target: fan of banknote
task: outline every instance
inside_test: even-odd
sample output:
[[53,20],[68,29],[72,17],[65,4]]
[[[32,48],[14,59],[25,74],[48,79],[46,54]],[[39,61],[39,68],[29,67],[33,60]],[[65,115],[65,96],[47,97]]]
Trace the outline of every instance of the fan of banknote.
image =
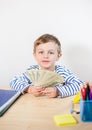
[[52,71],[44,70],[27,70],[26,73],[29,77],[31,82],[32,82],[34,86],[35,86],[50,87],[55,86],[59,84],[63,84],[64,82],[64,77],[59,75],[59,74],[56,73]]

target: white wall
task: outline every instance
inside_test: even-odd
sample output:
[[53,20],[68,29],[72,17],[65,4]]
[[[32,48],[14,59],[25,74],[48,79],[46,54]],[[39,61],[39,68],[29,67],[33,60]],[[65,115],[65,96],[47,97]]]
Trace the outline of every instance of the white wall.
[[14,76],[14,75],[19,73],[25,71],[26,68],[35,63],[32,53],[33,45],[34,40],[44,33],[49,33],[54,35],[58,37],[62,44],[62,49],[63,55],[59,63],[64,65],[68,68],[84,81],[92,81],[92,75],[91,71],[92,61],[91,62],[92,49],[92,0],[0,0],[0,86],[8,86],[10,81]]

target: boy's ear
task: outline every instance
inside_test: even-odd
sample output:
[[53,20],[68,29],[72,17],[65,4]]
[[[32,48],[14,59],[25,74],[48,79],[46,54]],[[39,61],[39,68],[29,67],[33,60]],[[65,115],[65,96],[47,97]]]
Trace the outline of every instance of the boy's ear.
[[60,58],[62,55],[62,53],[60,53],[59,56]]
[[35,53],[33,51],[33,56],[35,56]]
[[62,53],[59,53],[58,55],[57,62],[59,60],[62,55]]
[[36,55],[33,51],[33,55],[36,60]]

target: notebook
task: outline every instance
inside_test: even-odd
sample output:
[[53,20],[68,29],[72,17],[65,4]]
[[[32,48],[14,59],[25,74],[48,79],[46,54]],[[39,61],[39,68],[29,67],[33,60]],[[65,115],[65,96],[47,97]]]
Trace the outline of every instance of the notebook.
[[77,120],[74,118],[72,114],[61,114],[63,115],[58,115],[54,116],[54,120],[57,126],[65,126],[77,124]]
[[13,90],[6,90],[0,89],[0,116],[2,116],[10,107],[18,98],[21,94],[21,92]]

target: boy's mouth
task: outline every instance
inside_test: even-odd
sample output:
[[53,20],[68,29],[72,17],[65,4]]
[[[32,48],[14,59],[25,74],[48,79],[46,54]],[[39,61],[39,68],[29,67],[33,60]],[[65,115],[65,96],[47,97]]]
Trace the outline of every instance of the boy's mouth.
[[42,60],[43,63],[47,63],[51,61],[48,60]]

